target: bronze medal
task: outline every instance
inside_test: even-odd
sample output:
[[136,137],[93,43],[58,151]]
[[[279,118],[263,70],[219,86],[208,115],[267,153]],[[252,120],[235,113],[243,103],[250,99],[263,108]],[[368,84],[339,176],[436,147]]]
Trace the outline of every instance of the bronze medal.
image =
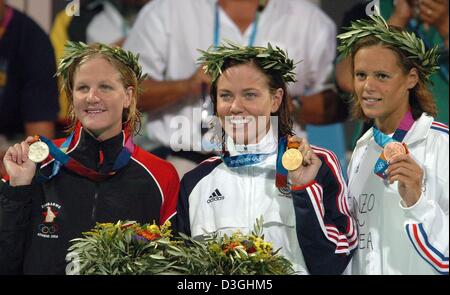
[[391,142],[384,146],[383,152],[385,159],[389,162],[395,155],[400,154],[406,154],[406,150],[402,143],[398,142]]
[[45,143],[41,141],[37,141],[35,142],[29,146],[29,151],[28,156],[30,160],[36,163],[39,163],[45,160],[49,155],[49,148],[46,143]]

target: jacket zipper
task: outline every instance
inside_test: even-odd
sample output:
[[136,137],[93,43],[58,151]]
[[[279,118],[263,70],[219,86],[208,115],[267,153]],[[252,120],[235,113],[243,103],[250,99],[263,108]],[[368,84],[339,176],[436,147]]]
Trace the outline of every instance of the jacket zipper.
[[93,222],[96,222],[96,218],[97,202],[98,198],[99,184],[97,183],[95,183],[95,190],[93,204],[91,217]]

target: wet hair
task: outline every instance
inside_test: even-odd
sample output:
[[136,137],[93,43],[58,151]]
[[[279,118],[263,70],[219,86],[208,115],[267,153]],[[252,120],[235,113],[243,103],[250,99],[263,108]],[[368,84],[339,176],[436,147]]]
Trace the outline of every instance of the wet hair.
[[68,109],[69,124],[67,131],[73,131],[78,120],[76,117],[74,110],[73,97],[73,89],[75,76],[78,68],[88,61],[94,58],[102,58],[109,62],[119,73],[122,84],[125,90],[129,87],[133,87],[133,92],[129,107],[123,110],[122,119],[122,124],[123,128],[128,128],[131,133],[136,134],[139,132],[141,124],[140,118],[141,114],[137,108],[137,100],[138,96],[141,92],[140,81],[137,76],[135,70],[114,55],[114,53],[104,50],[105,46],[106,45],[94,44],[88,46],[80,55],[73,59],[66,72],[67,73],[63,80],[63,88],[65,91],[69,101],[69,111]]

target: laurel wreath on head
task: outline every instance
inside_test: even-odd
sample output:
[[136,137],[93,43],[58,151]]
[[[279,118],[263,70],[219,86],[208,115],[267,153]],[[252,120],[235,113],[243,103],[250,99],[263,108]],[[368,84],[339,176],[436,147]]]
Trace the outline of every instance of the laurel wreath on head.
[[220,46],[214,47],[210,47],[207,51],[199,50],[202,54],[198,61],[199,63],[203,64],[203,69],[211,78],[212,82],[215,82],[222,73],[222,68],[226,60],[230,59],[245,62],[253,59],[266,71],[274,71],[280,75],[285,83],[290,82],[296,82],[295,73],[292,71],[296,68],[293,60],[288,58],[287,53],[277,46],[274,49],[270,43],[268,43],[267,47],[246,46],[242,46],[229,42],[223,42]]
[[142,68],[138,61],[139,55],[123,49],[119,47],[111,47],[107,45],[99,43],[92,46],[90,46],[82,42],[67,41],[65,45],[65,52],[58,65],[56,76],[61,76],[63,80],[67,80],[70,66],[77,60],[91,53],[99,53],[114,58],[130,68],[134,73],[138,82],[139,83],[143,81],[147,75],[142,73]]
[[353,47],[357,41],[364,37],[372,35],[387,44],[395,46],[405,52],[408,58],[416,60],[419,67],[418,70],[422,72],[424,77],[428,82],[429,76],[439,69],[438,63],[439,53],[438,55],[439,46],[437,45],[427,51],[423,40],[417,37],[413,32],[401,31],[396,31],[391,29],[384,18],[380,15],[373,14],[368,20],[358,20],[351,23],[351,26],[346,28],[348,31],[337,36],[340,41],[340,45],[338,47],[338,51],[344,56],[350,55]]

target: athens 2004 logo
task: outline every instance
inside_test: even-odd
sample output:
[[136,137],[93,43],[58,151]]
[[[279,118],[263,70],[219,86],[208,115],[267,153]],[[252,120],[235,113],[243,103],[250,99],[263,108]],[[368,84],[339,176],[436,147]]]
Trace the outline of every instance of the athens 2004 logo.
[[42,211],[43,222],[38,225],[38,231],[37,236],[45,238],[58,238],[59,226],[57,222],[59,212],[62,206],[54,202],[50,202],[43,205],[41,205]]

